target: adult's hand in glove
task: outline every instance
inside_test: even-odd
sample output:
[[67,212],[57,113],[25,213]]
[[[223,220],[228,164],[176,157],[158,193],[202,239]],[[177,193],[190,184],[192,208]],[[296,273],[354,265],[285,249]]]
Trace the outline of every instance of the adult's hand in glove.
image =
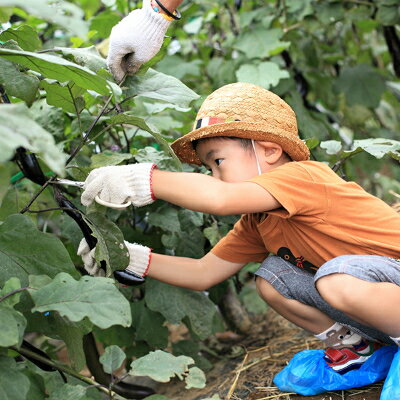
[[[111,31],[107,64],[109,69],[118,83],[121,81],[126,73],[133,74],[139,69],[141,65],[148,61],[157,54],[162,45],[165,33],[171,21],[166,20],[161,14],[154,11],[151,7],[150,0],[144,0],[142,8],[134,10],[119,22]],[[131,53],[133,55],[128,57]]]
[[[147,274],[151,259],[151,249],[136,243],[130,243],[124,240],[124,243],[128,250],[130,259],[128,265],[125,270],[141,277],[147,276]],[[84,268],[90,275],[99,276],[104,276],[104,272],[97,264],[94,256],[95,248],[91,250],[88,245],[85,239],[83,237],[78,248],[77,255],[81,257],[84,263]]]
[[84,190],[81,196],[81,201],[83,205],[88,206],[95,200],[96,196],[105,202],[111,203],[119,205],[129,202],[134,206],[138,207],[153,203],[156,199],[153,193],[151,183],[153,170],[157,165],[150,163],[140,163],[138,164],[132,164],[121,166],[111,166],[94,169],[90,173],[85,181]]

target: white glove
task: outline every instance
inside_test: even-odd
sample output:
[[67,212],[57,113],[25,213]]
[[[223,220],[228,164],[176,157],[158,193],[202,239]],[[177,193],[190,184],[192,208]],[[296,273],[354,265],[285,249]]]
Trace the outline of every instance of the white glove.
[[[151,257],[151,249],[136,243],[131,243],[124,241],[129,253],[130,259],[129,264],[125,270],[133,273],[142,277],[146,276],[150,265]],[[77,255],[81,257],[84,263],[84,269],[91,275],[100,276],[104,276],[104,271],[97,266],[94,255],[95,248],[91,250],[88,245],[85,239],[83,238],[80,243],[77,253]]]
[[[111,31],[108,57],[107,64],[109,69],[118,83],[123,79],[125,73],[134,74],[142,64],[148,61],[157,54],[162,45],[165,33],[171,21],[166,20],[161,14],[154,11],[151,7],[150,0],[144,0],[142,8],[134,10],[119,22]],[[124,57],[131,53],[135,53],[128,60]]]
[[129,201],[135,206],[138,207],[153,203],[156,199],[152,190],[152,173],[156,165],[151,163],[140,163],[121,166],[111,166],[103,167],[92,170],[85,181],[84,190],[81,196],[81,201],[83,205],[87,206],[91,204],[97,196],[103,201],[118,204],[123,204]]

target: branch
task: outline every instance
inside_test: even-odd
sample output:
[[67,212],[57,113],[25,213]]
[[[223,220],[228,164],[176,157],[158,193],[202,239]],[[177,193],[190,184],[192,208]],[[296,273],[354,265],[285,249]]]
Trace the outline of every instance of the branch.
[[23,348],[18,348],[14,346],[9,347],[21,355],[35,359],[45,364],[58,370],[74,377],[90,385],[95,387],[106,394],[110,396],[116,396],[115,399],[125,399],[114,392],[99,384],[95,381],[89,378],[83,376],[78,373],[72,369],[53,360],[49,360],[27,349]]
[[43,190],[57,177],[53,176],[43,184],[39,191],[34,195],[28,203],[20,212],[22,214],[26,212],[33,203],[39,196],[43,191]]
[[385,40],[390,54],[392,59],[393,68],[397,77],[400,78],[400,40],[396,33],[395,26],[383,26],[383,31]]

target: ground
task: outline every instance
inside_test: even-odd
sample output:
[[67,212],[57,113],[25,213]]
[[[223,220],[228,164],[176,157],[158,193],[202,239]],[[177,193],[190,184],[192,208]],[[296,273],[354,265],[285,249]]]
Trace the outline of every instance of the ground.
[[321,348],[320,342],[312,336],[288,322],[270,309],[265,316],[259,316],[251,332],[245,336],[236,335],[229,332],[219,335],[218,342],[227,348],[227,354],[242,352],[239,356],[233,358],[227,357],[217,362],[212,370],[207,373],[207,384],[205,389],[200,390],[194,389],[186,390],[183,382],[176,380],[166,384],[160,384],[157,388],[157,393],[166,396],[172,400],[201,400],[218,394],[222,400],[265,400],[269,399],[278,400],[379,400],[382,383],[378,383],[371,386],[345,391],[330,392],[315,396],[301,396],[294,394],[280,392],[272,382],[274,375],[282,369],[295,353],[306,349]]

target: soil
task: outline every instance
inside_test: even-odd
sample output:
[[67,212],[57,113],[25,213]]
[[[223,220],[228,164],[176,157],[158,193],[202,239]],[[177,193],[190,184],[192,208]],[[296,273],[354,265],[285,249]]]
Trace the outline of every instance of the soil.
[[314,396],[302,396],[291,393],[281,393],[272,382],[273,377],[284,367],[294,354],[306,349],[321,348],[321,343],[312,336],[287,321],[271,310],[264,315],[256,317],[251,330],[248,334],[240,336],[232,332],[225,332],[214,337],[207,343],[208,353],[214,353],[212,349],[217,349],[219,354],[223,354],[220,360],[214,363],[214,368],[206,373],[207,379],[206,389],[185,389],[185,383],[177,379],[165,384],[159,384],[156,389],[157,394],[163,395],[172,400],[200,400],[210,398],[217,395],[224,400],[336,400],[379,400],[382,384],[380,383],[361,388],[343,391],[329,392]]

